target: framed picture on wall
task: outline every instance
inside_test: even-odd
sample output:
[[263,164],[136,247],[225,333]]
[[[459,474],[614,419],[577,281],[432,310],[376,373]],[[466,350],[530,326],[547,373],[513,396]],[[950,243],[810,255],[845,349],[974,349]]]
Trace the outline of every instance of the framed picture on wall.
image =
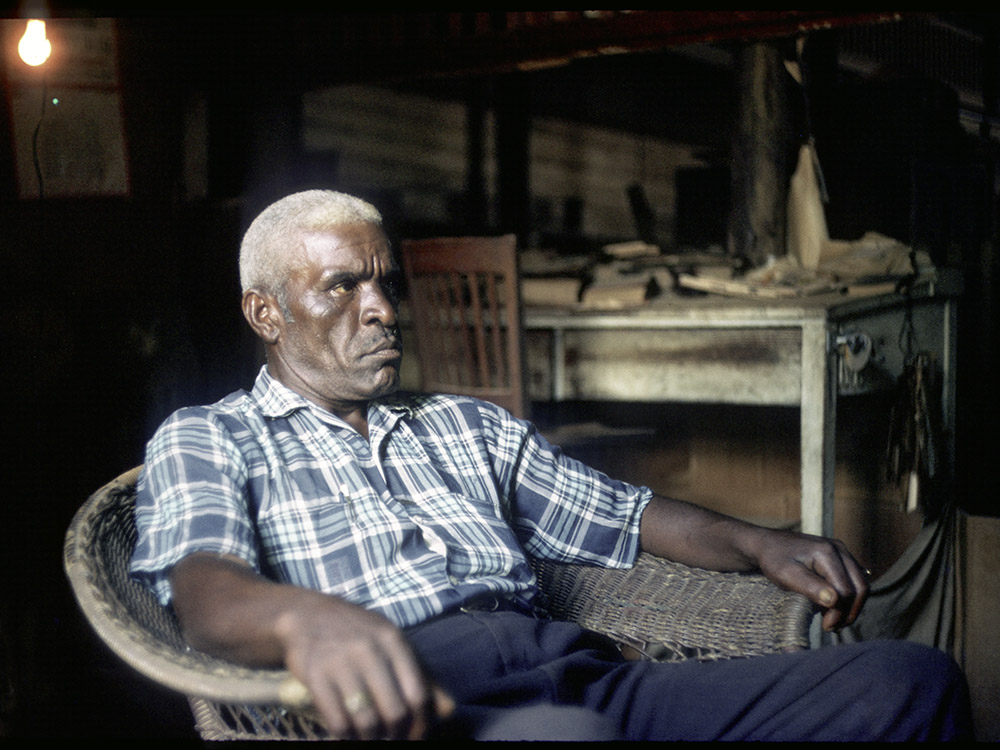
[[118,75],[114,19],[56,19],[47,23],[47,34],[52,46],[51,59],[36,67],[27,66],[16,56],[17,41],[24,32],[25,21],[5,19],[3,23],[3,41],[10,131],[18,195],[23,198],[122,196],[129,194],[129,171],[121,94]]

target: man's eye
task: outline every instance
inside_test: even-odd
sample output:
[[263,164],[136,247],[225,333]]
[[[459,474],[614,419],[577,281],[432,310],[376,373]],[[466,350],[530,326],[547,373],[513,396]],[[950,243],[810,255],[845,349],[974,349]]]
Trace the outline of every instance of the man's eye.
[[337,294],[349,293],[355,289],[357,285],[357,281],[348,279],[337,282],[330,287],[330,292]]

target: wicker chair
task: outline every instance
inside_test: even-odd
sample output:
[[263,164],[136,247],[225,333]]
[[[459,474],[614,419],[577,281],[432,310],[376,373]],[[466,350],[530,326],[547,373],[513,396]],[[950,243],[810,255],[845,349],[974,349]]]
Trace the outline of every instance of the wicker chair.
[[[241,667],[192,649],[184,641],[171,611],[160,606],[148,591],[128,578],[128,564],[135,541],[133,512],[138,467],[118,477],[94,493],[78,511],[66,535],[64,567],[83,614],[110,649],[139,673],[188,697],[198,732],[204,740],[241,739],[323,739],[322,725],[303,697],[303,689],[287,671]],[[727,658],[806,648],[812,608],[803,597],[780,590],[761,576],[700,571],[644,555],[630,572],[538,562],[536,568],[551,616],[570,619],[615,638],[631,657],[667,660]]]

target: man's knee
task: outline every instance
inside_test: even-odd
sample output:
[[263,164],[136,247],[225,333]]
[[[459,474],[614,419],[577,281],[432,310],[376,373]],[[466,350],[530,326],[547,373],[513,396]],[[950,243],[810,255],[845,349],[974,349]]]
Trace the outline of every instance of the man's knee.
[[539,704],[502,711],[475,733],[475,739],[489,741],[605,741],[623,739],[615,726],[605,717],[594,711],[579,707],[547,704]]
[[964,689],[965,679],[961,669],[950,655],[937,648],[903,640],[893,641],[874,641],[869,643],[869,665],[872,669],[871,676],[873,680],[884,680],[890,684],[903,685],[912,684],[929,687],[946,692],[958,689]]
[[866,661],[871,693],[881,695],[886,702],[895,701],[904,718],[896,719],[905,725],[897,728],[906,734],[905,724],[910,723],[909,731],[913,739],[931,739],[936,740],[972,738],[971,711],[967,684],[962,670],[951,656],[937,648],[905,641],[870,642]]

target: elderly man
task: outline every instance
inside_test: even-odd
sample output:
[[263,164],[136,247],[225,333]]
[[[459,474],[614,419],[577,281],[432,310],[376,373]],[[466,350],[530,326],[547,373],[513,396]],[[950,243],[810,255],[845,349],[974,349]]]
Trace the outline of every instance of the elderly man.
[[838,542],[756,527],[603,475],[559,453],[531,427],[491,404],[460,397],[397,393],[401,350],[396,304],[397,268],[377,210],[356,198],[323,190],[287,196],[263,211],[245,234],[240,259],[243,315],[265,345],[267,360],[251,392],[237,392],[211,406],[181,409],[150,440],[135,513],[140,535],[132,571],[178,614],[187,639],[199,648],[252,665],[285,665],[307,686],[332,735],[344,737],[416,737],[467,732],[476,737],[676,739],[939,739],[968,733],[965,685],[953,662],[940,651],[904,643],[851,645],[756,659],[675,665],[624,661],[607,641],[572,624],[545,620],[533,610],[536,585],[525,555],[627,568],[640,550],[716,570],[758,570],[821,606],[825,628],[838,628],[855,620],[868,591],[864,573]]

